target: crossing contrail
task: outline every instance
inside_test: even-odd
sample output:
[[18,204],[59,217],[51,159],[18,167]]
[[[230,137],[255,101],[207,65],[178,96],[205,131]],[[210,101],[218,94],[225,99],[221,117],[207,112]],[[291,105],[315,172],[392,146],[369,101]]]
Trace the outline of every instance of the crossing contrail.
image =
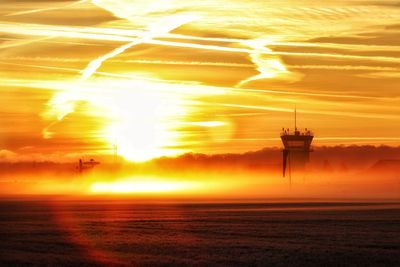
[[192,16],[182,15],[177,15],[168,17],[162,20],[158,23],[149,27],[149,31],[145,33],[141,36],[135,40],[129,43],[117,48],[109,53],[102,56],[90,62],[86,68],[81,72],[84,79],[91,77],[96,70],[101,66],[103,62],[118,55],[122,53],[126,50],[132,47],[143,43],[149,41],[155,37],[168,33],[173,30],[195,19],[196,18]]

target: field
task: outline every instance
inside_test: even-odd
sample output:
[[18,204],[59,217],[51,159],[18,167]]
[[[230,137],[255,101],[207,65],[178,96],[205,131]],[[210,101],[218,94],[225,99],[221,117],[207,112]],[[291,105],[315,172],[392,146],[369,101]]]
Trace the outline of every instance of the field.
[[7,199],[3,198],[0,202],[0,266],[221,266],[400,266],[400,205],[395,203],[234,203],[227,204],[221,203],[139,203],[132,200],[119,201],[115,200],[89,201],[46,199],[29,200],[20,198]]

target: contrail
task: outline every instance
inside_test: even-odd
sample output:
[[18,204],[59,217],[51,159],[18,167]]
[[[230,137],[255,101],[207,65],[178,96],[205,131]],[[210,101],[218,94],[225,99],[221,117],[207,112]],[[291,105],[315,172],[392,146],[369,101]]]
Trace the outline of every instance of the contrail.
[[298,52],[268,51],[267,49],[257,50],[244,48],[228,47],[222,46],[191,43],[175,42],[172,41],[156,40],[153,39],[146,41],[146,43],[166,46],[177,47],[181,47],[199,49],[214,51],[230,52],[239,53],[258,53],[261,55],[291,56],[296,57],[320,57],[324,58],[347,59],[374,61],[388,62],[395,63],[399,63],[400,61],[398,57],[382,56],[363,56],[343,54],[329,53],[307,52]]
[[96,59],[90,62],[88,66],[81,72],[84,79],[89,78],[101,65],[106,60],[116,56],[121,53],[122,53],[127,49],[150,40],[157,36],[168,33],[169,32],[195,19],[193,16],[181,15],[176,16],[168,17],[155,25],[150,26],[148,32],[147,32],[137,39],[116,49],[111,52]]
[[66,68],[50,66],[37,65],[31,64],[22,64],[18,63],[4,62],[0,61],[0,64],[10,65],[17,66],[25,67],[38,68],[53,70],[57,70],[71,72],[79,72],[79,70],[71,68]]
[[[57,37],[76,38],[94,40],[106,40],[120,42],[132,42],[132,46],[139,41],[142,43],[175,47],[180,47],[216,51],[238,53],[247,53],[245,54],[257,53],[260,55],[281,56],[302,57],[309,57],[356,60],[379,62],[399,63],[400,61],[398,57],[385,56],[372,56],[331,53],[305,52],[293,52],[273,51],[265,49],[259,50],[244,48],[231,47],[223,46],[192,43],[158,40],[151,38],[144,38],[145,34],[137,32],[139,36],[142,34],[141,38],[110,34],[103,34],[99,33],[94,29],[82,29],[70,27],[58,27],[43,25],[48,27],[48,29],[40,27],[40,25],[21,24],[17,25],[6,23],[0,23],[0,32],[6,33],[27,35]],[[156,36],[159,37],[165,36],[167,34],[161,34]],[[273,46],[273,43],[266,43]],[[340,49],[340,43],[338,47]]]
[[[359,118],[376,119],[392,119],[399,120],[400,116],[396,115],[389,115],[374,113],[361,113],[351,112],[333,111],[313,110],[309,110],[305,109],[300,112],[307,114],[315,114],[326,115],[339,116]],[[215,103],[213,104],[225,107],[231,107],[247,109],[260,110],[272,111],[281,112],[293,112],[293,109],[274,107],[263,106],[251,105],[229,104],[223,103]]]
[[252,81],[269,78],[273,78],[281,74],[288,74],[290,73],[287,69],[282,63],[279,58],[275,57],[271,57],[267,58],[263,57],[263,55],[256,51],[260,51],[273,52],[270,49],[265,47],[266,43],[265,40],[252,40],[243,43],[246,44],[254,50],[254,52],[251,52],[250,55],[251,61],[257,66],[256,68],[259,74],[248,78],[239,82],[235,87],[240,87],[245,84]]
[[50,11],[65,8],[73,7],[73,6],[89,1],[87,0],[83,0],[75,2],[59,7],[56,7],[42,8],[30,10],[22,11],[17,12],[8,14],[5,16],[15,16],[29,14],[41,12],[48,11]]
[[[253,67],[253,64],[242,63],[228,62],[220,62],[198,61],[181,61],[159,60],[143,60],[137,59],[135,60],[122,60],[119,62],[127,63],[144,64],[165,65],[179,65],[198,66],[227,67],[246,68]],[[113,62],[115,62],[114,59]]]
[[[297,92],[291,91],[273,90],[257,89],[235,88],[225,88],[225,89],[240,93],[245,93],[250,95],[260,93],[296,96],[315,97],[341,98],[346,99],[376,100],[381,101],[393,101],[397,98],[390,97],[368,96],[345,94],[324,93],[322,92],[318,93],[306,92]],[[48,69],[52,70],[56,70],[68,72],[79,73],[80,71],[79,69],[71,68],[66,68],[50,66],[29,64],[13,63],[0,61],[0,64],[26,67]],[[96,74],[107,77],[111,77],[128,79],[132,79],[132,75],[128,75],[96,71]],[[27,83],[18,82],[12,84],[16,85],[21,86],[26,86],[26,84],[32,85],[32,80]],[[140,79],[158,82],[160,82],[160,80],[153,78],[140,77]],[[174,83],[179,82],[171,80],[167,81],[162,80],[163,83]],[[12,80],[6,80],[2,79],[2,83],[5,83]]]
[[0,45],[0,49],[4,49],[9,48],[21,46],[33,43],[40,42],[46,40],[48,40],[53,38],[55,37],[42,37],[44,38],[40,38],[25,40],[17,40],[5,42],[1,44]]
[[[13,63],[0,61],[0,64],[17,66],[35,68],[47,69],[52,70],[56,70],[68,72],[80,73],[82,71],[79,69],[71,68],[59,67],[40,65],[29,64]],[[130,79],[136,78],[135,75],[130,74],[128,75],[113,73],[95,71],[96,74],[101,76],[117,78]],[[6,83],[10,85],[25,86],[28,84],[32,87],[32,82],[34,82],[34,80],[27,80],[27,82],[21,82],[21,80],[9,80],[1,79],[2,84]],[[145,77],[140,76],[139,78],[142,80],[156,82],[160,82],[172,84],[176,83],[181,81],[170,80],[166,81],[155,78]],[[46,87],[47,89],[51,89],[50,87]],[[10,81],[14,83],[9,83]]]
[[[180,65],[214,67],[248,68],[253,68],[255,65],[248,63],[223,62],[217,61],[186,61],[170,60],[166,60],[130,59],[125,60],[123,59],[119,60],[116,59],[109,61],[115,63],[127,63],[142,64],[165,65]],[[400,68],[396,67],[371,66],[365,65],[327,65],[323,64],[319,65],[297,65],[285,64],[290,69],[315,69],[332,70],[355,71],[374,71],[378,72],[382,71],[391,72],[400,72]],[[87,61],[87,58],[70,58],[48,57],[0,57],[0,61],[7,60],[33,61],[48,62],[80,62]],[[6,43],[5,46],[0,45],[0,49],[4,48],[9,47]],[[96,72],[98,75],[99,73],[97,70]],[[49,42],[53,44],[53,41]],[[37,39],[36,41],[41,42]],[[128,77],[127,75],[123,77]]]

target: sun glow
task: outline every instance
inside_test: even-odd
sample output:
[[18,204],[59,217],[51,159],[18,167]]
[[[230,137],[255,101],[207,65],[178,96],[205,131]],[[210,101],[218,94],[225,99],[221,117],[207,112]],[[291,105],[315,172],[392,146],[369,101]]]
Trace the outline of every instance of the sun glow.
[[197,184],[193,182],[189,182],[187,181],[183,182],[173,181],[161,181],[151,180],[139,181],[121,180],[123,181],[103,182],[97,182],[93,183],[90,187],[90,192],[98,194],[108,194],[141,193],[159,193],[180,192],[184,192],[188,190],[196,188]]
[[83,140],[95,139],[106,146],[102,150],[111,153],[116,152],[127,160],[139,162],[162,156],[172,156],[190,151],[183,147],[181,127],[196,127],[211,128],[226,125],[220,121],[205,121],[191,118],[198,108],[194,103],[198,97],[224,94],[226,90],[194,84],[176,83],[162,83],[154,79],[142,77],[134,79],[94,78],[90,80],[75,80],[60,82],[42,82],[32,86],[43,88],[51,88],[57,91],[48,103],[46,110],[42,114],[43,118],[51,123],[43,130],[43,137],[49,139],[68,134],[67,130],[60,133],[61,126],[67,122],[69,117],[76,113],[80,116],[85,116],[98,120],[93,122],[82,120],[83,125],[93,124],[91,132],[76,131],[71,134]]
[[134,91],[122,97],[118,96],[113,104],[115,107],[115,112],[116,118],[111,122],[106,131],[108,133],[106,137],[108,142],[115,145],[119,154],[132,161],[144,161],[162,155],[174,155],[184,151],[177,149],[169,149],[164,147],[177,145],[179,134],[173,128],[169,121],[178,120],[185,116],[186,112],[183,102],[176,94],[170,93],[166,94],[160,92]]
[[[173,155],[184,152],[182,149],[174,149],[178,144],[179,135],[175,128],[175,124],[170,122],[183,120],[189,110],[186,106],[184,97],[156,83],[144,80],[113,80],[101,80],[72,82],[72,89],[65,89],[55,94],[43,115],[47,120],[55,120],[45,129],[44,134],[48,137],[54,137],[53,128],[58,124],[63,123],[63,119],[79,109],[79,105],[86,103],[87,108],[82,111],[87,115],[99,118],[104,126],[98,129],[96,136],[109,145],[108,149],[111,153],[115,147],[119,155],[131,161],[144,161],[156,157],[166,155]],[[81,132],[82,138],[91,138],[94,136],[86,136]],[[68,87],[67,84],[61,87]]]

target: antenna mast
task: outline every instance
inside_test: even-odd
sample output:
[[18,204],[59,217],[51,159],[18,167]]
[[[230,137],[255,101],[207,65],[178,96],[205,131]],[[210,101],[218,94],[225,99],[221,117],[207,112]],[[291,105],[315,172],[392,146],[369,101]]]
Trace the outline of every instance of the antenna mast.
[[113,150],[114,154],[114,165],[116,163],[118,154],[118,148],[117,143],[114,143],[113,148],[114,152]]
[[297,109],[295,105],[295,110],[294,114],[295,118],[295,131],[297,131]]

